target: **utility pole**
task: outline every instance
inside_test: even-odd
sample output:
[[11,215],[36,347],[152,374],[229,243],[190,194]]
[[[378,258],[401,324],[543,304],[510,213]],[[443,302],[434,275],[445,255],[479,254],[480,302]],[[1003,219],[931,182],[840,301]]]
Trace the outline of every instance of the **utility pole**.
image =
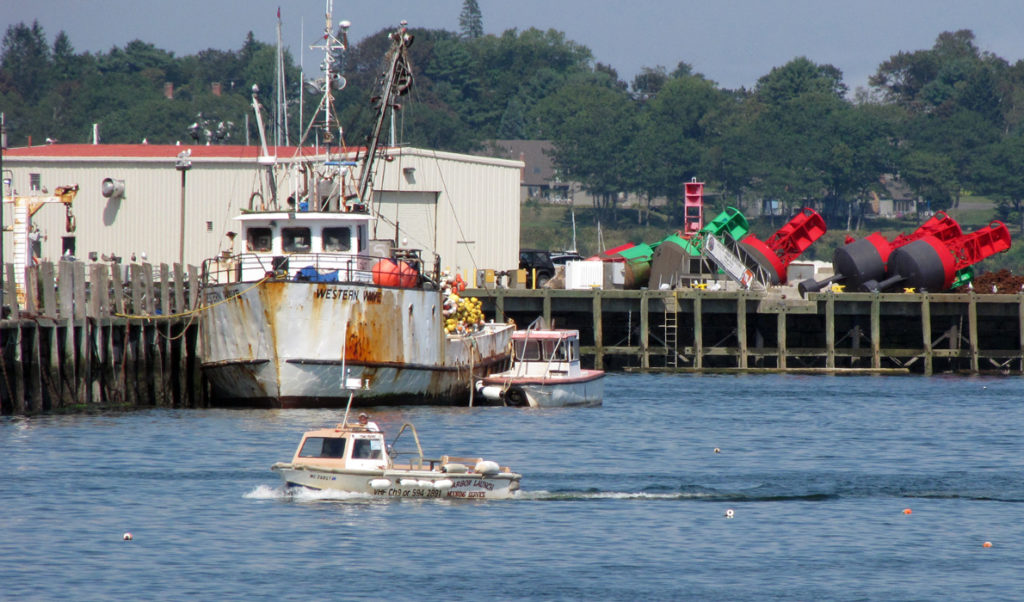
[[179,253],[178,264],[184,266],[183,258],[185,235],[186,190],[186,173],[191,167],[190,150],[179,152],[175,168],[181,173],[181,189],[180,222]]
[[4,113],[0,113],[0,319],[6,318],[6,313],[4,310],[5,295],[4,280],[6,269],[6,265],[4,261],[3,232],[4,228],[3,219],[3,200],[6,195],[6,188],[4,184],[3,167],[3,154],[7,147],[7,136]]

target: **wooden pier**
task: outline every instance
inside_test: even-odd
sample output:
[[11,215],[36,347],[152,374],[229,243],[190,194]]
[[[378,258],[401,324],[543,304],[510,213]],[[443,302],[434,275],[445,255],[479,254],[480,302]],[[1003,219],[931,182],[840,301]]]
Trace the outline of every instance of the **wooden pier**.
[[580,329],[583,357],[598,368],[609,370],[635,370],[846,373],[850,372],[901,373],[1024,373],[1024,294],[842,293],[813,293],[803,300],[794,288],[765,292],[738,291],[724,292],[690,289],[670,291],[630,290],[494,289],[468,289],[464,294],[480,298],[485,312],[500,321],[511,317],[522,328],[539,316],[558,327]]
[[79,411],[94,408],[160,406],[196,406],[205,404],[197,354],[198,321],[191,309],[197,305],[199,284],[198,270],[194,267],[141,264],[109,264],[62,261],[57,265],[47,262],[26,270],[21,304],[17,300],[14,265],[5,265],[4,296],[11,313],[0,320],[0,414],[26,414],[57,411]]
[[[585,363],[607,370],[707,372],[915,373],[1024,374],[1024,294],[814,293],[804,300],[792,288],[769,292],[685,290],[533,290],[496,288],[465,290],[464,295],[480,298],[485,312],[499,321],[511,318],[522,328],[538,317],[555,326],[580,330]],[[109,264],[62,261],[57,265],[45,263],[26,271],[22,303],[15,302],[14,267],[7,264],[4,285],[10,314],[0,321],[0,415],[117,407],[202,407],[208,405],[200,364],[198,337],[199,270],[195,267]]]

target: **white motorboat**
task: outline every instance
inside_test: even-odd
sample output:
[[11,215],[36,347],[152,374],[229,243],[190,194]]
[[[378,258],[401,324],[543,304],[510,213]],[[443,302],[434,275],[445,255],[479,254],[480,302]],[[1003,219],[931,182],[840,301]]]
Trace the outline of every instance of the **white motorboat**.
[[512,333],[513,348],[510,369],[492,374],[477,381],[477,392],[487,401],[500,402],[507,406],[532,407],[589,406],[601,405],[603,401],[603,371],[580,368],[579,330],[530,328]]
[[[415,427],[409,423],[403,424],[391,444],[387,446],[384,434],[373,424],[350,423],[346,420],[334,427],[311,430],[304,434],[291,461],[275,463],[270,469],[279,474],[288,487],[300,486],[317,490],[333,490],[386,498],[505,499],[514,497],[519,490],[521,475],[491,460],[443,455],[436,458],[425,458]],[[412,445],[416,448],[401,450],[399,445]]]

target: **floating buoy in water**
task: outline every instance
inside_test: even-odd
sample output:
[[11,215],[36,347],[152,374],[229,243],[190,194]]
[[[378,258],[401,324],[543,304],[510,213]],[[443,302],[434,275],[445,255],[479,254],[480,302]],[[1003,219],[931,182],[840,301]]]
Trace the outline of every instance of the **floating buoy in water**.
[[130,532],[125,532],[123,535],[123,540],[126,541],[130,541],[134,538]]
[[983,547],[988,548],[992,547],[992,543],[990,541],[986,541],[983,543]]
[[717,454],[721,453],[721,452],[720,448],[716,447],[713,451]]
[[906,508],[903,510],[903,514],[908,515],[912,513],[912,511],[910,508]]
[[725,512],[725,517],[730,519],[734,517],[734,510],[732,509],[727,509]]

